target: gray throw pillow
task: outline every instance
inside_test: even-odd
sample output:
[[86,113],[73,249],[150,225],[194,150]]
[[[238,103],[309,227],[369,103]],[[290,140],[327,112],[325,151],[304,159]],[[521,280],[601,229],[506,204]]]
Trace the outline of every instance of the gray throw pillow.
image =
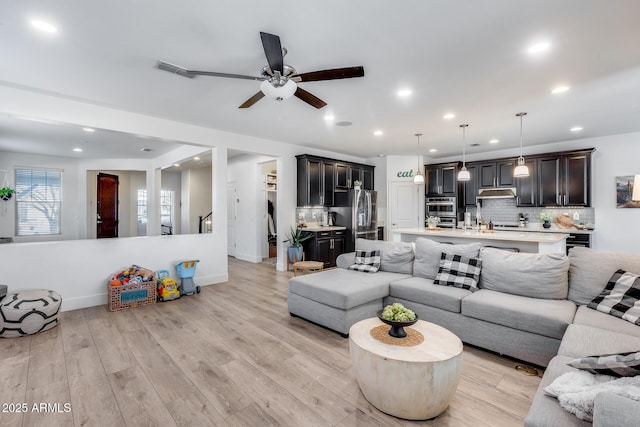
[[394,242],[386,241],[377,241],[362,239],[356,239],[355,249],[362,251],[370,251],[379,250],[381,259],[380,262],[380,271],[408,274],[412,274],[414,257],[413,246],[411,243]]
[[549,299],[566,299],[568,292],[568,280],[569,260],[565,254],[553,253],[518,253],[492,248],[482,248],[480,256],[482,260],[482,272],[480,282],[480,288],[534,298]]
[[478,258],[480,247],[480,243],[475,243],[459,245],[455,245],[439,243],[427,238],[418,238],[415,243],[416,245],[416,258],[414,264],[413,275],[416,276],[434,280],[438,273],[442,253],[450,255],[458,255],[470,258]]
[[575,368],[587,371],[594,374],[600,374],[621,377],[635,376],[640,375],[640,352],[625,352],[627,353],[591,356],[572,360],[566,364]]

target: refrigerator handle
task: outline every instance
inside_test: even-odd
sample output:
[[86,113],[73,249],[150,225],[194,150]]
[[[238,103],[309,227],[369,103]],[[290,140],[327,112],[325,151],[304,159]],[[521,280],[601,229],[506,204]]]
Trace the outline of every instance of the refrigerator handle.
[[369,191],[367,194],[368,208],[367,213],[368,211],[368,216],[367,220],[368,228],[372,227],[371,226],[372,209],[372,205],[371,194]]

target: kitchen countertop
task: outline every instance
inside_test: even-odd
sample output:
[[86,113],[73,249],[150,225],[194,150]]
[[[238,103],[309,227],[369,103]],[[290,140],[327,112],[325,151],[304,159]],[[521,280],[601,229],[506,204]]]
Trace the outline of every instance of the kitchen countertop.
[[428,236],[432,236],[455,237],[468,239],[489,240],[515,241],[519,242],[550,243],[557,243],[565,240],[570,235],[558,231],[551,233],[536,232],[532,230],[522,231],[508,231],[496,230],[492,232],[465,231],[458,229],[451,229],[429,230],[424,227],[416,227],[414,228],[399,228],[393,229],[393,234],[406,234]]
[[313,232],[330,231],[335,231],[346,230],[346,227],[342,226],[332,226],[312,225],[308,225],[307,227],[303,227],[302,230],[305,231]]
[[[551,227],[547,229],[543,228],[542,223],[530,223],[524,227],[514,227],[500,228],[496,227],[495,231],[531,232],[548,233],[559,233],[582,234],[591,234],[595,232],[593,228],[578,229],[574,228],[560,228],[556,223],[551,223]],[[458,229],[461,229],[461,226],[458,226]]]

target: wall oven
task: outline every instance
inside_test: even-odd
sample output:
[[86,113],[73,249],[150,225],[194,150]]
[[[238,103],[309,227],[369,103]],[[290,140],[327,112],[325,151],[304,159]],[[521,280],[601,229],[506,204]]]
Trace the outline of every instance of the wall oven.
[[426,199],[425,220],[425,226],[427,226],[426,219],[430,216],[435,216],[440,218],[439,226],[443,228],[456,228],[457,208],[457,202],[456,197],[430,197]]

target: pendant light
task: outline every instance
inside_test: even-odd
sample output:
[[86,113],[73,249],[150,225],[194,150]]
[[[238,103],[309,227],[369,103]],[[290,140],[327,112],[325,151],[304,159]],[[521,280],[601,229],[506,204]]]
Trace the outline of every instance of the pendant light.
[[425,180],[423,175],[421,171],[422,167],[420,164],[420,136],[424,135],[421,133],[415,133],[417,134],[413,134],[418,138],[418,167],[416,175],[414,175],[414,184],[418,185],[423,184]]
[[522,112],[515,115],[520,118],[520,156],[518,159],[518,164],[514,170],[514,177],[518,178],[523,177],[529,177],[529,170],[525,163],[522,153],[523,146],[522,127],[523,116],[527,115],[527,112]]
[[461,169],[458,173],[457,180],[460,181],[468,181],[471,179],[470,174],[466,167],[465,152],[465,146],[466,144],[465,139],[465,135],[466,129],[468,126],[468,124],[460,124],[462,125],[458,125],[462,128],[463,132],[463,136],[462,140],[463,144],[463,165]]

